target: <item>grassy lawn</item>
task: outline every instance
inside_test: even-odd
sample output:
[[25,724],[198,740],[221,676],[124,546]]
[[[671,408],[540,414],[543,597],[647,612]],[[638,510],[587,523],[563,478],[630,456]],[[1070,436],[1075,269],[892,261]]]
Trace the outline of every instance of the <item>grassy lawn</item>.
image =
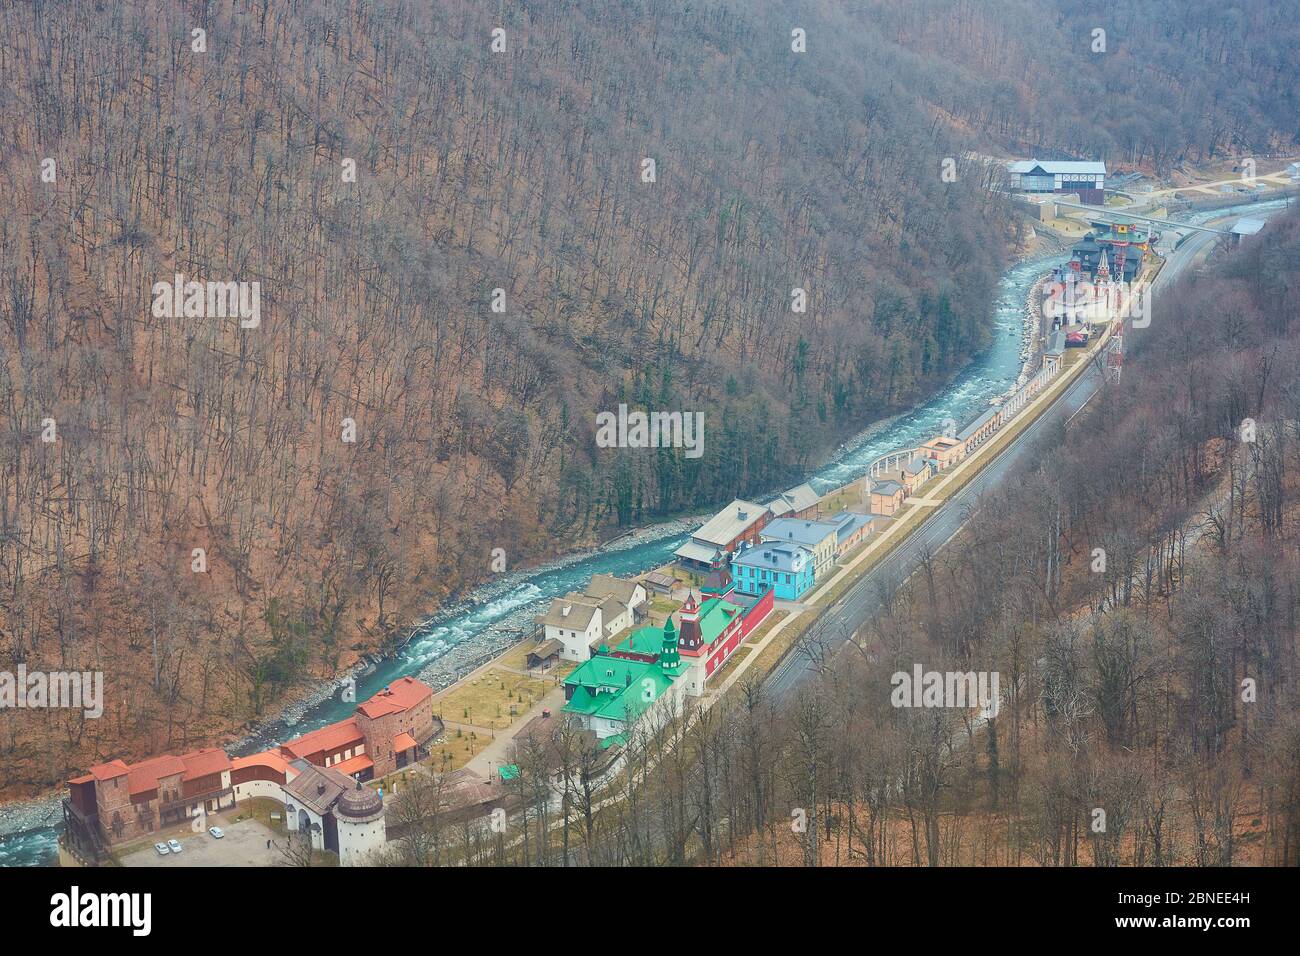
[[[493,663],[506,668],[523,671],[529,671],[532,676],[552,684],[556,678],[562,679],[576,668],[576,662],[555,659],[543,672],[536,668],[528,669],[527,656],[538,643],[530,640],[526,640],[519,645],[506,652]],[[447,713],[448,718],[455,719],[453,715]]]
[[[278,836],[286,832],[284,820],[284,805],[278,801],[271,798],[262,797],[250,799],[239,805],[239,812],[232,818],[232,822],[236,822],[246,819],[255,819]],[[279,814],[279,820],[271,820],[271,814]]]
[[820,501],[818,506],[821,513],[829,517],[853,505],[864,504],[864,497],[862,491],[862,479],[858,478],[837,490],[829,494]]
[[[407,785],[413,781],[417,773],[410,768],[415,765],[408,765],[407,767],[390,774],[384,777],[368,781],[366,785],[372,789],[377,789],[382,786],[386,794],[393,792],[394,786],[399,794]],[[421,763],[433,766],[430,760],[426,760]],[[478,744],[480,750],[483,744]]]
[[523,670],[527,669],[526,657],[537,644],[531,640],[525,640],[502,655],[494,662],[508,668]]
[[434,705],[435,711],[446,720],[469,723],[479,726],[505,730],[519,716],[523,714],[553,686],[553,681],[533,678],[492,667],[450,688]]
[[752,651],[752,647],[748,644],[744,644],[737,649],[721,670],[710,677],[711,681],[715,682],[715,686],[719,686]]
[[751,648],[761,642],[780,621],[789,616],[790,612],[782,610],[773,610],[759,628],[748,636],[744,647]]
[[458,770],[488,745],[492,739],[488,734],[454,728],[448,728],[442,742],[430,744],[428,758],[423,762],[431,769],[440,773]]
[[665,597],[659,597],[650,602],[650,610],[651,616],[656,618],[661,622],[680,607],[680,603]]
[[784,628],[760,654],[751,667],[756,675],[763,676],[769,673],[796,642],[818,615],[814,612],[805,612]]

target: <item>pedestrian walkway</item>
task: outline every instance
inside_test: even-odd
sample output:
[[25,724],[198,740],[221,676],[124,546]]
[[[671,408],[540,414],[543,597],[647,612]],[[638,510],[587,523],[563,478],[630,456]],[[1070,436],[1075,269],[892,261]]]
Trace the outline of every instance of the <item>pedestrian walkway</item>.
[[541,716],[543,709],[549,709],[553,718],[559,719],[565,702],[563,685],[549,691],[505,730],[495,732],[496,736],[466,763],[465,767],[489,780],[502,766],[513,762],[513,747],[515,735],[534,718]]
[[773,627],[759,642],[751,645],[741,645],[750,647],[749,651],[732,672],[722,683],[708,692],[703,698],[703,706],[708,707],[727,692],[780,633],[804,612],[796,611],[790,613]]

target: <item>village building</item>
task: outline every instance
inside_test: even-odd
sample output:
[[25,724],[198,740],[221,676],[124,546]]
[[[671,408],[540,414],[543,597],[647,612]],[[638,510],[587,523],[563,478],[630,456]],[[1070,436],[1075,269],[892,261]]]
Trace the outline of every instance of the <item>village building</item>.
[[341,867],[369,863],[383,849],[386,838],[382,796],[375,790],[367,787],[332,768],[324,768],[299,760],[293,763],[294,777],[282,787],[282,798],[285,808],[286,826],[310,840],[312,848],[337,853]]
[[756,544],[763,528],[772,515],[767,507],[740,499],[736,499],[697,530],[690,539],[674,552],[683,567],[696,571],[707,572],[711,567],[715,556],[719,551],[725,556],[734,553],[743,543]]
[[544,630],[545,639],[559,641],[562,647],[561,656],[567,660],[584,661],[591,657],[591,648],[602,643],[604,633],[602,616],[599,607],[590,603],[574,600],[572,596],[553,598],[547,611],[534,619]]
[[283,801],[282,785],[295,776],[296,772],[291,765],[291,759],[279,748],[241,757],[233,758],[231,776],[236,802],[241,803],[252,798],[268,798]]
[[761,542],[791,543],[803,546],[813,554],[813,571],[815,578],[825,574],[833,567],[837,552],[837,527],[829,522],[783,518],[779,518],[769,523],[761,535]]
[[703,593],[715,596],[723,596],[733,589],[729,560],[719,551],[715,556],[710,569],[701,587]]
[[[682,664],[681,680],[683,692],[692,697],[704,694],[708,682],[774,608],[774,592],[769,591],[757,599],[729,592],[725,597],[708,596],[698,603],[692,593],[679,611],[678,648]],[[650,662],[657,660],[662,648],[662,628],[642,626],[610,653],[615,656]]]
[[765,543],[741,549],[732,559],[732,575],[735,591],[759,597],[769,589],[774,591],[777,599],[795,601],[811,589],[814,582],[814,557],[811,551],[800,545]]
[[682,679],[686,693],[696,696],[703,694],[707,680],[724,665],[744,639],[742,608],[721,598],[710,598],[697,606],[694,595],[690,595],[680,611],[679,638],[679,649],[684,667]]
[[907,495],[906,489],[900,482],[890,479],[872,482],[870,496],[870,506],[872,513],[885,516],[891,516],[901,508]]
[[1090,231],[1071,248],[1071,260],[1067,267],[1068,272],[1095,280],[1099,277],[1104,260],[1108,274],[1116,280],[1131,284],[1140,272],[1144,256],[1153,246],[1158,237],[1148,225],[1120,220],[1115,222],[1092,222]]
[[681,702],[685,688],[678,681],[683,669],[679,652],[677,632],[670,616],[661,631],[658,656],[653,660],[642,659],[649,654],[615,656],[603,644],[595,655],[566,677],[564,683],[566,701],[563,711],[576,725],[595,734],[602,747],[626,742],[628,732],[637,721],[657,713],[666,718]]
[[62,801],[66,835],[90,849],[127,842],[200,815],[230,808],[235,804],[230,758],[220,749],[206,748],[179,755],[161,755],[130,765],[119,759],[91,767],[88,773],[68,781],[68,796]]
[[1042,368],[1050,375],[1056,375],[1061,370],[1066,348],[1065,338],[1067,333],[1063,330],[1055,330],[1048,338],[1042,354]]
[[964,457],[964,446],[954,438],[940,435],[930,440],[920,447],[919,453],[931,462],[937,471],[944,471],[961,461]]
[[1031,159],[1012,163],[1009,167],[1012,188],[1017,191],[1030,194],[1043,193],[1076,193],[1084,204],[1103,205],[1106,174],[1106,163],[1097,161],[1052,161]]
[[609,574],[598,574],[593,576],[585,592],[581,594],[574,592],[552,600],[546,612],[533,619],[543,630],[543,640],[548,656],[555,645],[547,642],[559,642],[559,657],[580,662],[591,658],[593,648],[636,624],[639,612],[646,605],[648,594],[646,586],[638,581],[620,579]]
[[963,443],[967,455],[986,441],[994,434],[1001,425],[1003,420],[1003,410],[997,407],[988,409],[973,421],[958,432],[957,440]]
[[289,760],[302,759],[315,766],[332,768],[345,775],[362,781],[384,776],[404,767],[418,759],[419,751],[440,729],[433,716],[431,688],[412,677],[401,677],[357,707],[353,716],[326,726],[290,741],[279,748],[280,753]]
[[802,518],[814,514],[821,498],[809,483],[803,483],[779,495],[767,506],[773,517]]
[[676,586],[676,579],[669,574],[659,571],[652,571],[643,576],[642,580],[647,592],[647,597],[651,593],[667,596],[671,594]]
[[563,650],[563,645],[558,639],[543,639],[535,646],[527,651],[526,658],[526,667],[531,668],[545,668],[557,662]]
[[844,510],[829,518],[828,522],[835,527],[836,551],[837,558],[854,549],[868,537],[872,526],[872,516]]
[[[394,772],[417,760],[442,726],[432,714],[432,688],[411,677],[401,677],[360,705],[352,716],[262,752],[232,760],[222,749],[208,748],[179,756],[161,755],[130,765],[119,759],[92,767],[88,773],[70,780],[63,804],[66,837],[75,853],[95,861],[103,856],[109,847],[127,843],[179,823],[230,808],[249,798],[268,797],[286,802],[285,789],[311,767],[323,771],[328,779],[347,781],[347,786]],[[374,820],[355,817],[348,824],[373,829]],[[323,825],[323,814],[310,821]],[[326,848],[335,849],[332,838]]]
[[909,497],[932,476],[934,471],[929,460],[923,456],[918,454],[912,458],[902,467],[900,479]]
[[593,575],[585,592],[586,596],[604,599],[613,597],[634,612],[643,606],[648,598],[647,586],[638,580],[620,578],[609,574],[598,573]]
[[1230,228],[1231,241],[1233,245],[1239,245],[1244,238],[1256,235],[1261,232],[1266,225],[1266,219],[1251,217],[1242,217]]

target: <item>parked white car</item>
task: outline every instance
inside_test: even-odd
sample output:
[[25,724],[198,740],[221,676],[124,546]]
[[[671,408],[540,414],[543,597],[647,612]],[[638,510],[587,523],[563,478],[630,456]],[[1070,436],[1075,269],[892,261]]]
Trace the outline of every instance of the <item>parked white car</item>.
[[182,852],[183,848],[181,844],[176,839],[171,839],[167,841],[167,845],[171,853],[178,854]]
[[160,842],[155,844],[155,849],[160,856],[168,855],[170,851],[168,845]]
[[209,826],[209,832],[212,837],[216,839],[222,839],[225,835],[223,829],[217,826]]

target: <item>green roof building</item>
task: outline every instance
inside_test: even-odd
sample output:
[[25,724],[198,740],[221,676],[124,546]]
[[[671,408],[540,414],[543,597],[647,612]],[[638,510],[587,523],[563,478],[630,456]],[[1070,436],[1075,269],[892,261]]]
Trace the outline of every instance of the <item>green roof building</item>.
[[566,702],[563,711],[583,727],[594,732],[601,742],[624,735],[635,721],[674,693],[674,683],[681,669],[676,630],[670,618],[664,628],[639,628],[620,645],[620,651],[629,651],[643,656],[658,655],[654,661],[613,655],[604,647],[565,679]]

